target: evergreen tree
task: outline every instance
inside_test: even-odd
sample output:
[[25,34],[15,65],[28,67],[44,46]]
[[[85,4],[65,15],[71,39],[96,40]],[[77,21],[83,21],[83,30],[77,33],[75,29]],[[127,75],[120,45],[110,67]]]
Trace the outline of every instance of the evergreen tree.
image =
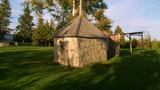
[[46,20],[43,31],[42,30],[43,34],[43,38],[44,36],[43,40],[45,44],[46,47],[47,43],[50,39],[50,30],[51,32],[48,20]]
[[125,45],[125,38],[123,34],[123,32],[120,26],[117,26],[115,30],[114,34],[121,34],[121,36],[120,43],[122,47]]
[[52,33],[53,34],[57,32],[54,22],[54,20],[52,18],[50,21],[50,26]]
[[108,31],[109,36],[110,35],[114,34],[113,33],[113,32],[110,28]]
[[0,5],[0,39],[1,41],[4,37],[3,38],[4,33],[10,32],[9,31],[8,27],[10,23],[11,13],[11,7],[9,1],[10,0],[0,0],[1,4]]
[[43,18],[39,18],[38,20],[38,24],[36,28],[34,30],[32,34],[32,40],[35,45],[43,45],[43,41],[44,39],[43,35],[44,27]]
[[22,14],[18,20],[18,24],[19,23],[17,26],[17,31],[18,33],[16,35],[19,40],[20,38],[20,41],[27,42],[25,41],[30,42],[31,41],[33,28],[34,24],[33,21],[33,17],[31,16],[31,12],[29,6],[30,5],[26,5],[23,11],[24,12],[23,15]]
[[[44,30],[43,31],[44,35],[45,47],[46,45],[51,46],[51,42],[54,42],[53,41],[53,35],[56,31],[54,26],[54,22],[51,18],[50,25],[48,21],[46,21]],[[52,43],[52,44],[53,44],[54,43]]]
[[49,47],[51,45],[51,41],[53,46],[54,42],[53,36],[57,31],[56,26],[55,28],[54,20],[52,18],[50,21],[50,29],[49,38],[50,36],[49,41]]
[[46,45],[51,46],[51,42],[53,42],[53,35],[56,31],[54,24],[54,22],[52,19],[49,24],[48,20],[47,20],[44,25],[43,20],[43,18],[39,18],[37,27],[35,29],[33,32],[32,39],[34,44],[37,45],[46,46],[48,46]]

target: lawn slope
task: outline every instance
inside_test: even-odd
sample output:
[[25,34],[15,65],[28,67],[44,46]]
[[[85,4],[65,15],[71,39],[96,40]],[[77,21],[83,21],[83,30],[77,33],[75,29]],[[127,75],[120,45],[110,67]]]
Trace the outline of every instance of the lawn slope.
[[34,47],[10,47],[0,48],[0,90],[160,90],[160,56],[158,50],[144,51],[137,51],[134,55],[131,56],[123,49],[121,57],[116,57],[107,62],[90,65],[82,69],[78,68],[71,68],[63,66],[53,62],[53,48],[39,47]]

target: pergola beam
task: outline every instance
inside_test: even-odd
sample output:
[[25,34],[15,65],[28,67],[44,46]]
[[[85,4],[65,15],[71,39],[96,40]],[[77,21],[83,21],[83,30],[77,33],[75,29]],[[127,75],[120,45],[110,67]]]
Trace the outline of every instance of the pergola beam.
[[144,48],[144,42],[143,33],[145,32],[132,32],[130,33],[124,33],[123,35],[127,36],[129,38],[130,42],[130,53],[133,54],[132,39],[132,36],[140,36],[142,41],[142,48]]

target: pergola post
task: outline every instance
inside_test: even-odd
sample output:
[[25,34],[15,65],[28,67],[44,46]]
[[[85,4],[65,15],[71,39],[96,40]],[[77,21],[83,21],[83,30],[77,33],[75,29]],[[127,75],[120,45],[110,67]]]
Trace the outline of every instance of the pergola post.
[[132,42],[132,38],[130,34],[129,33],[130,45],[130,53],[132,54],[133,53]]
[[130,42],[130,53],[133,54],[132,39],[132,36],[140,36],[142,40],[142,47],[144,50],[144,42],[143,33],[145,32],[132,32],[130,33],[124,33],[124,35],[125,35],[129,38]]
[[141,34],[142,42],[142,47],[144,50],[144,42],[143,33]]

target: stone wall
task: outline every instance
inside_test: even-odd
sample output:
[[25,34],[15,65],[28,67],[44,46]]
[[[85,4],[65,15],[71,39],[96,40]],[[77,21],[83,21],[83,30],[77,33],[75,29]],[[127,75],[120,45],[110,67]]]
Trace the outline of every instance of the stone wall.
[[107,41],[103,39],[97,39],[81,38],[55,38],[55,50],[54,54],[55,52],[54,58],[55,56],[55,61],[61,64],[75,67],[83,67],[89,64],[99,62],[108,60],[107,59],[107,52],[108,48]]
[[55,53],[54,58],[55,56],[55,61],[62,64],[70,66],[79,67],[78,53],[78,49],[77,44],[78,46],[77,42],[77,38],[55,38],[55,45],[54,43],[55,47],[55,50],[54,55]]
[[82,38],[78,38],[78,50],[80,63],[80,67],[83,67],[91,63],[101,62],[102,61],[106,61],[107,59],[107,53],[108,47],[107,42],[108,44],[107,40],[101,39],[96,39]]

